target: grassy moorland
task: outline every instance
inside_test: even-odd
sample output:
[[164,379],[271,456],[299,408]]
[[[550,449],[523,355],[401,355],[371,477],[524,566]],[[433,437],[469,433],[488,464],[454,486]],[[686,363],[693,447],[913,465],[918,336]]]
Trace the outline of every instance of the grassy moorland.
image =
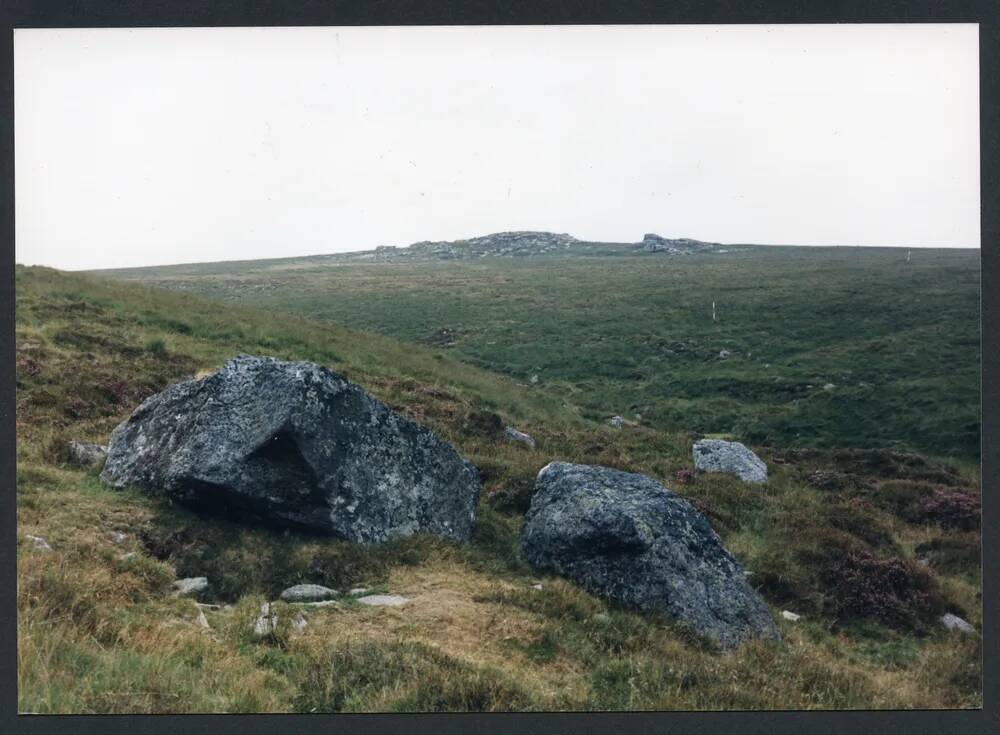
[[364,265],[313,258],[123,270],[108,275],[341,324],[437,347],[470,363],[527,383],[536,375],[539,394],[560,396],[597,421],[618,414],[664,430],[735,434],[752,443],[777,446],[894,448],[975,460],[979,453],[979,252],[971,250],[915,250],[908,264],[904,250],[885,248],[808,248],[743,246],[720,252],[676,256],[642,253],[567,255]]
[[[455,357],[489,363],[488,337],[477,333],[473,317],[485,319],[490,299],[438,296],[443,316],[469,311],[465,335],[451,348],[414,345],[338,326],[262,310],[43,268],[17,268],[18,697],[21,712],[151,712],[859,708],[980,707],[980,638],[943,631],[934,619],[949,610],[981,626],[977,468],[975,464],[869,447],[850,449],[782,445],[774,435],[760,452],[772,470],[766,487],[749,487],[725,476],[691,473],[690,445],[698,430],[741,428],[712,422],[737,398],[664,396],[649,418],[617,430],[588,418],[631,400],[627,382],[594,369],[615,360],[591,354],[600,341],[592,309],[569,326],[582,332],[573,351],[568,338],[542,344],[550,358],[513,368],[532,316],[558,337],[555,298],[542,289],[517,299],[501,272],[541,278],[530,264],[507,263],[476,287],[482,295],[493,289],[509,318],[493,320],[511,352],[510,378],[484,371]],[[483,473],[484,493],[472,542],[463,546],[424,536],[373,547],[251,526],[194,514],[158,496],[106,488],[93,474],[66,466],[67,439],[101,440],[146,397],[171,382],[218,366],[240,351],[315,361],[332,367],[454,443]],[[648,472],[700,507],[778,618],[784,641],[721,655],[666,621],[617,608],[557,579],[535,576],[518,552],[518,534],[536,471],[555,458]],[[962,299],[951,306],[941,275],[926,274],[926,298],[910,300],[925,322],[905,321],[882,353],[853,342],[837,360],[859,381],[906,367],[932,403],[918,437],[976,421],[975,400],[964,380],[968,372]],[[753,362],[766,330],[769,362],[810,376],[823,357],[793,349],[797,321],[759,320],[760,333],[739,338],[723,305],[719,326],[694,325],[702,306],[690,295],[669,313],[691,313],[689,327],[667,345],[689,374],[710,369],[732,377],[741,363],[695,359],[670,343],[747,353],[745,383],[768,386],[766,368]],[[263,641],[250,637],[251,622],[260,602],[301,581],[342,588],[360,584],[410,597],[405,608],[367,608],[348,602],[309,611],[306,629],[292,628],[293,612],[279,603],[279,627]],[[350,286],[358,303],[329,298],[329,306],[387,320],[406,300],[415,305],[412,338],[431,323],[415,275],[400,273],[394,310],[361,285]],[[204,574],[214,585],[205,629],[193,601],[169,596],[172,579]],[[538,449],[508,444],[497,435],[492,413],[536,436]],[[646,366],[658,350],[651,331],[649,352],[633,337],[610,353]],[[584,392],[570,375],[575,361],[595,361],[585,373],[610,392]],[[911,417],[914,393],[873,382]],[[622,309],[626,296],[594,272],[594,285]],[[694,416],[683,431],[671,430],[671,412],[687,405]],[[906,356],[932,336],[952,346]],[[643,311],[659,291],[651,286],[631,302]],[[573,292],[557,270],[549,276],[550,288]],[[951,379],[957,387],[953,407],[939,393]],[[973,269],[960,263],[943,266],[963,280]],[[796,624],[777,616],[783,608],[804,615]],[[38,550],[27,535],[43,536],[53,550]],[[951,348],[953,378],[939,370]],[[928,318],[932,310],[947,329],[938,334]],[[807,407],[826,394],[808,394],[797,405]],[[756,294],[759,319],[769,293]],[[533,370],[541,375],[537,386],[522,379]],[[818,289],[814,304],[834,303]],[[653,328],[655,314],[635,317]],[[820,376],[845,385],[839,372]]]

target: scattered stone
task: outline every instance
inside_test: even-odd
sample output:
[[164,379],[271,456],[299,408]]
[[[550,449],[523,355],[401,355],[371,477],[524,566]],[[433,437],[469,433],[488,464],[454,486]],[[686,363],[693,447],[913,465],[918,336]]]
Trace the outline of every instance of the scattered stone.
[[299,607],[315,608],[329,606],[338,604],[336,600],[321,600],[323,601],[309,602],[294,602],[289,604],[295,605]]
[[204,629],[210,629],[210,625],[203,611],[199,607],[196,622],[198,626]]
[[539,381],[539,375],[535,374],[531,376],[530,381],[531,384],[537,384]]
[[338,591],[324,586],[313,584],[299,584],[284,590],[280,595],[280,599],[287,602],[315,602],[333,599],[339,595]]
[[480,489],[479,472],[449,444],[385,406],[357,385],[316,364],[240,355],[209,377],[175,384],[146,400],[113,432],[101,480],[115,487],[134,485],[153,490],[162,489],[179,502],[199,510],[237,512],[249,518],[287,527],[304,527],[357,542],[379,542],[424,531],[464,543],[471,536]]
[[196,602],[197,607],[201,609],[205,609],[216,610],[221,609],[221,606],[217,604],[204,603],[200,602]]
[[409,599],[398,595],[369,595],[356,599],[359,603],[371,606],[400,606],[409,602]]
[[609,425],[615,428],[621,428],[624,424],[624,420],[621,416],[615,415],[609,419]]
[[43,537],[26,534],[25,538],[32,542],[35,549],[41,551],[52,551],[52,548]]
[[111,538],[114,543],[119,544],[124,543],[128,538],[127,534],[119,531],[115,531],[111,533]]
[[351,596],[356,596],[365,594],[369,591],[369,587],[356,587],[349,590],[348,594]]
[[802,616],[791,611],[783,610],[781,613],[782,618],[789,621],[794,622],[800,620]]
[[97,444],[72,440],[68,446],[68,455],[71,464],[78,467],[89,467],[101,464],[105,459],[107,455],[107,447]]
[[828,391],[832,390],[836,387],[834,383],[828,383],[823,386],[824,390]]
[[122,554],[119,558],[120,561],[126,561],[136,556],[137,556],[137,552],[129,552]]
[[526,445],[532,449],[536,448],[536,443],[533,437],[514,428],[507,425],[504,432],[507,439],[512,442],[520,442]]
[[701,439],[692,446],[695,466],[698,470],[734,474],[746,483],[763,483],[767,481],[767,466],[758,456],[741,443],[712,439]]
[[253,634],[259,637],[264,637],[273,633],[276,629],[278,619],[277,612],[270,603],[266,602],[261,605],[259,616],[254,621]]
[[947,613],[940,618],[940,621],[945,628],[950,631],[957,631],[966,634],[976,634],[976,630],[973,626],[963,619],[951,613]]
[[522,533],[522,549],[527,560],[539,570],[561,574],[603,597],[646,612],[661,613],[690,625],[696,632],[717,642],[723,649],[731,649],[752,638],[779,639],[779,632],[766,606],[746,582],[741,567],[727,551],[702,514],[698,513],[690,504],[648,476],[603,467],[554,462],[541,469]]
[[541,584],[534,584],[533,586],[532,584],[532,589],[539,590],[543,590],[543,585]]
[[207,590],[209,586],[208,581],[206,577],[197,577],[193,578],[186,578],[178,580],[173,583],[175,589],[174,596],[180,596],[197,595]]
[[725,359],[731,356],[732,353],[728,350],[723,349],[719,352],[718,357],[721,359]]
[[300,614],[292,621],[292,626],[294,630],[300,631],[304,629],[307,625],[307,621],[305,617]]

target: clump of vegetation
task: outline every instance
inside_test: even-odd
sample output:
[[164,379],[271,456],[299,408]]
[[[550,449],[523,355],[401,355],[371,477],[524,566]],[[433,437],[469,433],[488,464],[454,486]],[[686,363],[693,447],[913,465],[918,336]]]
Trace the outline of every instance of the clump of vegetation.
[[339,643],[311,660],[304,674],[300,692],[296,699],[296,708],[303,712],[368,711],[373,702],[382,703],[381,709],[404,712],[411,711],[447,712],[452,711],[521,711],[533,708],[533,697],[506,674],[495,669],[472,666],[422,644],[395,642],[360,641]]
[[926,522],[936,523],[947,528],[956,528],[966,530],[978,528],[981,516],[980,498],[976,493],[962,489],[941,489],[935,491],[933,495],[921,499],[917,511],[920,518]]
[[145,349],[153,355],[162,355],[166,354],[168,350],[166,341],[162,338],[157,337],[146,342]]
[[944,611],[944,603],[931,577],[912,563],[898,557],[879,559],[866,552],[853,552],[846,555],[828,570],[827,579],[830,585],[829,611],[840,620],[872,618],[893,626],[917,629]]

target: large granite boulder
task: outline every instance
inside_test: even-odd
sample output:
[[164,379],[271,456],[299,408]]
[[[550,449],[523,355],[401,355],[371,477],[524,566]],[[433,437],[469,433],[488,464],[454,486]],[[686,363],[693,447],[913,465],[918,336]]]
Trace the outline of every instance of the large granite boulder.
[[721,472],[735,475],[746,483],[766,483],[768,476],[767,466],[756,454],[741,443],[710,439],[703,439],[694,443],[692,452],[696,469],[711,472]]
[[463,542],[471,535],[480,489],[479,473],[445,441],[389,409],[360,387],[315,364],[241,355],[207,378],[175,384],[148,399],[113,432],[101,480],[116,487],[132,485],[164,492],[190,507],[287,526],[302,527],[360,542],[378,542],[423,531]]
[[704,517],[685,501],[649,477],[604,467],[552,462],[540,471],[522,534],[522,549],[527,559],[538,569],[565,576],[596,594],[643,611],[660,613],[688,624],[694,631],[716,642],[722,649],[731,649],[752,638],[775,639],[780,635],[767,607],[747,583],[742,568],[724,548]]

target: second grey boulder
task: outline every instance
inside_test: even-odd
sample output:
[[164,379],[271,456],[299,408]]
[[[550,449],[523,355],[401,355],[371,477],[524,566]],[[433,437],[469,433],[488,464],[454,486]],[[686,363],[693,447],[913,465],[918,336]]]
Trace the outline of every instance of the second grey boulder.
[[541,469],[522,533],[522,548],[527,560],[540,570],[553,572],[571,579],[596,594],[643,611],[661,613],[690,625],[696,632],[717,642],[723,649],[731,649],[752,638],[778,639],[778,629],[767,607],[747,583],[740,565],[724,548],[704,517],[685,501],[648,476],[603,467],[554,462]]

